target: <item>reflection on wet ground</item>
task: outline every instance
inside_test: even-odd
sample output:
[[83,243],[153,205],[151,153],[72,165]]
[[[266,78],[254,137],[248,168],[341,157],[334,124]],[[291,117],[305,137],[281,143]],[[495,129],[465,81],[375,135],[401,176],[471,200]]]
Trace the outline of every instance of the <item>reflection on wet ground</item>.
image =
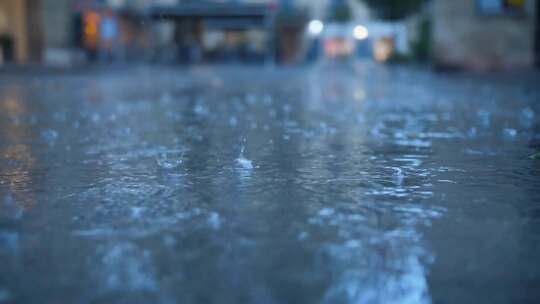
[[133,68],[123,71],[0,79],[0,258],[0,303],[278,303],[535,303],[540,295],[540,162],[528,157],[539,150],[540,91],[533,77],[442,75],[408,68],[384,68],[360,64],[348,67],[317,66],[309,68],[266,69],[239,67],[204,67],[188,69]]

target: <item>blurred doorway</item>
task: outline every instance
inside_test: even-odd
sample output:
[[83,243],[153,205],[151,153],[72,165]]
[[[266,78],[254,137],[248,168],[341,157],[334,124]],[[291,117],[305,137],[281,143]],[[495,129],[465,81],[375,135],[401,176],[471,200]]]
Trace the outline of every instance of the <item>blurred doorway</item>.
[[172,22],[175,27],[173,41],[178,54],[178,61],[184,63],[198,63],[202,61],[211,61],[218,60],[223,61],[262,62],[271,63],[275,62],[274,19],[274,7],[263,4],[252,4],[240,2],[204,2],[191,2],[173,5],[155,5],[149,8],[149,16],[157,22]]
[[13,41],[11,37],[8,35],[4,34],[0,34],[0,64],[5,63],[9,63],[14,61]]

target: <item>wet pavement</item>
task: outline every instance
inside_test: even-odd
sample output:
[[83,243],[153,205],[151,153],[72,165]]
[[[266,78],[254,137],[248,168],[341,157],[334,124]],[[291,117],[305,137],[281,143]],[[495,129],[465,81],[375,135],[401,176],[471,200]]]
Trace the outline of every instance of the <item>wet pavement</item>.
[[437,74],[421,69],[398,67],[376,67],[363,63],[343,67],[326,65],[301,68],[222,67],[172,68],[143,67],[62,75],[0,76],[0,303],[540,303],[540,161],[529,157],[540,150],[540,83],[537,76]]

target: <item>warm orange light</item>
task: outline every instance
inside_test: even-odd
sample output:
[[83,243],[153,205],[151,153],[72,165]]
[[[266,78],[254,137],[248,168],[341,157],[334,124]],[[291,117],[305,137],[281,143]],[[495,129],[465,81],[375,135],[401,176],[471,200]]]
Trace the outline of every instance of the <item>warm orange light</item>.
[[85,13],[83,18],[84,24],[83,32],[84,36],[84,43],[87,48],[96,48],[99,40],[99,26],[101,18],[99,14],[95,12],[92,11]]
[[87,24],[84,31],[85,35],[89,36],[93,36],[97,35],[98,30],[96,25],[94,24]]
[[324,45],[326,54],[330,57],[332,58],[349,56],[353,51],[354,50],[354,46],[352,42],[348,40],[340,38],[334,38],[336,39],[327,40]]
[[389,60],[393,54],[395,50],[394,41],[392,38],[384,38],[377,40],[374,45],[374,56],[377,61],[381,62],[385,62]]

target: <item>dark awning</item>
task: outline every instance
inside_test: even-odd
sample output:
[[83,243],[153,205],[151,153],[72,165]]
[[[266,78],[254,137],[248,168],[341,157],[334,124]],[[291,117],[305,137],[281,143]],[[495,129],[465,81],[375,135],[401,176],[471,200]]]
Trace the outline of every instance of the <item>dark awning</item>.
[[151,18],[158,19],[188,19],[192,18],[213,19],[244,19],[263,19],[274,13],[275,10],[273,6],[269,5],[253,4],[231,3],[184,3],[186,4],[168,5],[159,5],[148,7],[148,13]]

